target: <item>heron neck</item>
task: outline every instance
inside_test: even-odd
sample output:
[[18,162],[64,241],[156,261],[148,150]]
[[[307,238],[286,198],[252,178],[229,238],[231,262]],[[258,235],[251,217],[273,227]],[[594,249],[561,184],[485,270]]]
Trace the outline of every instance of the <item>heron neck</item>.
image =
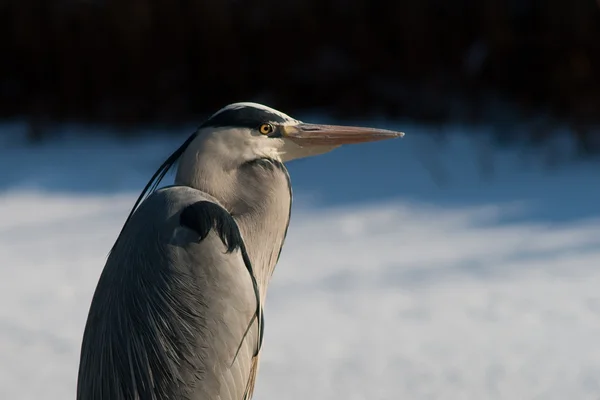
[[246,170],[241,168],[239,178],[240,190],[253,186],[254,190],[246,191],[244,200],[239,201],[231,210],[243,235],[249,257],[252,263],[263,301],[266,295],[268,284],[275,268],[285,239],[290,218],[292,197],[289,175],[284,165],[278,161],[264,161],[259,165],[248,165]]
[[[230,170],[221,170],[216,173],[214,168],[195,166],[196,173],[193,177],[178,173],[177,183],[196,188],[216,198],[232,215],[238,224],[260,289],[262,300],[266,297],[267,287],[277,262],[286,236],[290,215],[292,196],[289,175],[283,163],[275,160],[259,159],[242,165],[238,168]],[[207,171],[214,171],[209,175]]]

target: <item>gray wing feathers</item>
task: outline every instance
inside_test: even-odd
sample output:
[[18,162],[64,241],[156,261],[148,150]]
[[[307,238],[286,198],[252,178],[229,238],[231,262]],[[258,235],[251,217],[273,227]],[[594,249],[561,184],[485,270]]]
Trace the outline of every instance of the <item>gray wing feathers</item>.
[[227,256],[229,262],[225,263],[220,262],[226,249],[217,234],[212,231],[202,243],[192,245],[200,247],[222,248],[220,255],[199,256],[204,253],[200,249],[186,253],[193,257],[192,264],[206,264],[219,265],[219,269],[211,272],[210,276],[206,276],[206,293],[210,300],[210,312],[205,313],[211,316],[207,322],[209,338],[199,338],[197,346],[202,346],[204,341],[213,345],[208,349],[206,364],[212,368],[206,381],[212,381],[219,382],[219,389],[206,386],[208,390],[199,390],[205,397],[197,397],[204,399],[212,399],[217,392],[220,400],[241,400],[250,375],[252,359],[257,346],[258,332],[256,320],[249,326],[254,316],[256,305],[251,282],[238,250]]
[[138,400],[171,398],[197,400],[243,400],[249,382],[254,380],[254,355],[257,349],[258,329],[256,318],[248,330],[257,307],[251,279],[238,249],[229,252],[220,235],[213,228],[201,241],[197,232],[179,224],[180,213],[186,207],[198,201],[208,201],[218,204],[215,199],[197,190],[185,187],[169,187],[155,192],[140,206],[123,231],[109,257],[95,292],[84,334],[81,355],[77,394],[79,400]]

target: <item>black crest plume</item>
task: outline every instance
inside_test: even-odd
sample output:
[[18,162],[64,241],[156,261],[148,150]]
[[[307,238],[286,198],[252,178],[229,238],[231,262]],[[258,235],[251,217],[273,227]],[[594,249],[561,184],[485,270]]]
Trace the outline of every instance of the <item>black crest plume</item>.
[[179,159],[189,145],[197,135],[196,131],[177,149],[168,157],[152,176],[137,199],[128,216],[118,237],[119,238],[125,227],[140,204],[151,194],[156,190],[163,179]]

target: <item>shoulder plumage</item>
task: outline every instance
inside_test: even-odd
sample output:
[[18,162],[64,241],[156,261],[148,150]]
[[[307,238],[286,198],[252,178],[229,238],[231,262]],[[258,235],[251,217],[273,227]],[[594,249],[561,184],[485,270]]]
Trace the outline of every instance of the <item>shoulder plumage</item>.
[[186,227],[196,232],[202,241],[214,228],[224,244],[227,248],[227,252],[232,252],[237,249],[242,248],[243,242],[241,234],[235,221],[231,215],[224,208],[217,204],[209,201],[199,201],[184,208],[181,213],[179,218],[181,226]]

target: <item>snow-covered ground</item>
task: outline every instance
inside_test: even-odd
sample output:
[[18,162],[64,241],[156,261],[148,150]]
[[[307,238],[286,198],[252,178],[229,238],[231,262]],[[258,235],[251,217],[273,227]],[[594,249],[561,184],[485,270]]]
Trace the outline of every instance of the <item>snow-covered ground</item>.
[[[411,399],[599,400],[600,396],[600,190],[596,165],[577,163],[547,174],[542,168],[523,166],[515,151],[486,152],[484,135],[476,143],[455,132],[443,148],[421,134],[425,127],[404,127],[406,139],[337,150],[329,155],[289,165],[297,199],[288,238],[269,293],[266,311],[265,345],[255,398],[266,400],[307,399]],[[79,346],[91,297],[106,256],[140,188],[164,156],[184,137],[141,139],[120,143],[99,136],[87,140],[67,139],[30,148],[1,132],[14,132],[19,127],[0,125],[0,356],[0,400],[74,399]],[[478,165],[493,169],[492,176],[480,177]]]

